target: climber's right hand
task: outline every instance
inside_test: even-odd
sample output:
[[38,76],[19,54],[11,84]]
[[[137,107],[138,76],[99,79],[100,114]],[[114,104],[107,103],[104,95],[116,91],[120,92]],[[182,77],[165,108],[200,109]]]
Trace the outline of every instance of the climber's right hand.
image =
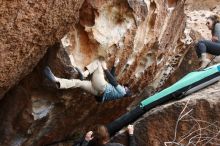
[[127,127],[129,135],[133,135],[134,133],[134,126],[132,125],[128,125],[128,127]]
[[95,137],[92,136],[93,132],[94,131],[90,131],[86,133],[85,139],[88,143],[90,141]]

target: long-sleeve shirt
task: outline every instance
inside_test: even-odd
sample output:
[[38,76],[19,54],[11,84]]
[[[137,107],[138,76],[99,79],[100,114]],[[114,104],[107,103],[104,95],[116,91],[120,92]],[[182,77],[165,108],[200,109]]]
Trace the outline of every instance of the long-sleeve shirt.
[[218,42],[220,42],[220,23],[216,23],[214,29],[214,34],[213,35],[217,37],[218,37]]
[[129,135],[129,146],[136,146],[136,143],[135,139],[133,135]]
[[118,85],[115,87],[109,83],[108,83],[105,88],[104,94],[102,98],[102,102],[107,101],[118,99],[122,98],[126,93],[125,88],[123,86],[119,85]]
[[[136,144],[135,139],[133,135],[129,135],[129,146],[136,146]],[[108,143],[103,146],[125,146],[123,144],[117,143]],[[88,146],[89,145],[89,141],[88,143],[85,139],[80,146]]]

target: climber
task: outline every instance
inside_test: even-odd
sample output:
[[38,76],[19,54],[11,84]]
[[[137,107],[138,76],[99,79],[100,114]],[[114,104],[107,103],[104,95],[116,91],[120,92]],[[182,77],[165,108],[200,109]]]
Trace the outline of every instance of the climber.
[[[207,56],[207,53],[214,55],[220,55],[220,24],[218,18],[218,16],[214,15],[213,15],[209,17],[208,16],[206,24],[209,29],[211,30],[212,38],[211,40],[201,40],[197,43],[196,48],[197,56],[202,59],[200,60],[202,61],[200,69],[202,69],[206,67],[211,61]],[[214,61],[217,62],[218,62],[218,57],[216,57]]]
[[[83,141],[79,144],[76,146],[124,146],[124,145],[117,143],[111,143],[109,142],[110,140],[109,134],[107,128],[103,125],[99,125],[98,127],[97,125],[95,132],[94,130],[94,134],[93,131],[91,131],[87,132]],[[128,125],[127,129],[129,136],[129,146],[136,146],[136,144],[135,139],[133,135],[134,131],[134,129],[133,125]]]
[[[44,68],[44,73],[49,80],[56,84],[59,89],[62,89],[75,88],[79,87],[95,95],[97,101],[100,102],[108,101],[112,100],[121,99],[121,98],[131,96],[131,92],[127,86],[125,86],[119,85],[114,76],[115,69],[119,62],[119,58],[118,60],[117,58],[112,69],[111,74],[107,68],[106,62],[102,59],[97,59],[91,63],[87,66],[86,67],[87,70],[83,72],[81,71],[76,67],[75,68],[79,73],[81,77],[79,78],[81,79],[65,79],[56,77],[51,71],[49,67]],[[90,74],[92,75],[92,79],[91,81],[85,80],[84,79]],[[106,77],[109,81],[108,83],[105,79],[105,75]]]

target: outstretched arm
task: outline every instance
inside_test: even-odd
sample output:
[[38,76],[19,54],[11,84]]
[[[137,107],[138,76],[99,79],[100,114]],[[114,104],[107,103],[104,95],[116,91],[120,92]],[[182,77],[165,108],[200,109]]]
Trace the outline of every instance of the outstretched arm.
[[75,65],[76,67],[74,58],[71,53],[69,56],[70,61],[72,66],[75,67]]
[[120,58],[116,57],[114,64],[110,72],[111,72],[112,76],[115,77],[116,77],[115,70],[116,70],[116,66],[119,64],[119,59]]
[[114,86],[114,87],[118,86],[118,84],[115,78],[109,71],[107,68],[106,62],[104,61],[103,60],[101,64],[105,74],[110,84]]
[[116,68],[117,67],[113,66],[110,72],[114,78],[116,77],[115,72]]

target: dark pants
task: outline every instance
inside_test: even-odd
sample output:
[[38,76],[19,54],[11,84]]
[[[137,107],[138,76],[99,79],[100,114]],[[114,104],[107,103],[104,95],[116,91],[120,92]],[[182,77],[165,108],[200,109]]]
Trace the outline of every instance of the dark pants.
[[220,56],[220,42],[213,42],[209,40],[202,40],[198,42],[196,48],[197,55],[200,59],[202,53],[207,53],[218,56],[219,54]]
[[115,87],[118,85],[118,84],[115,77],[115,67],[112,67],[111,71],[110,73],[108,69],[106,70],[104,70],[107,80],[108,78],[109,83]]

